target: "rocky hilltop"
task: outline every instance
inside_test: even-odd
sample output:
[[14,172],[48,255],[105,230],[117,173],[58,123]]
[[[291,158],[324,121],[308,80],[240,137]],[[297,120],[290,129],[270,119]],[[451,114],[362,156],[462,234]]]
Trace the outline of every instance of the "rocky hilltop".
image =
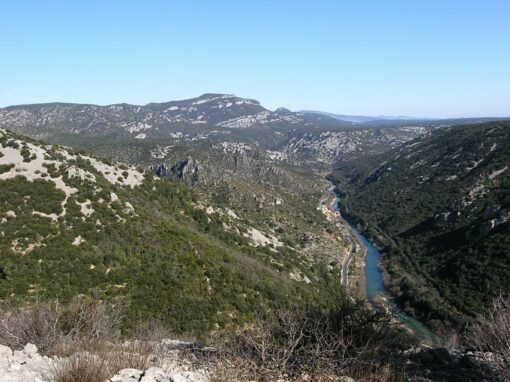
[[229,95],[217,94],[205,94],[199,97],[188,100],[149,104],[142,106],[123,104],[104,106],[81,104],[69,104],[59,103],[15,106],[0,109],[0,127],[8,128],[20,133],[40,138],[47,138],[66,133],[75,134],[105,135],[114,133],[141,139],[148,137],[168,136],[180,129],[204,128],[209,129],[242,129],[259,127],[272,128],[319,124],[342,126],[342,123],[329,117],[299,113],[277,111],[273,112],[262,107],[258,101]]
[[137,152],[147,145],[146,151],[169,150],[177,144],[200,144],[204,142],[224,143],[230,145],[252,145],[264,150],[275,160],[301,165],[305,164],[328,168],[336,161],[354,158],[367,153],[380,153],[425,133],[432,128],[428,125],[369,127],[357,127],[353,124],[316,113],[296,112],[283,108],[272,111],[265,108],[256,100],[221,94],[207,94],[187,100],[148,104],[143,106],[123,104],[105,106],[57,103],[13,106],[0,110],[0,127],[38,139],[85,148],[89,150],[105,150],[100,153],[109,156],[113,153],[121,151],[133,162],[141,160],[132,156],[139,154],[146,160],[148,155]]

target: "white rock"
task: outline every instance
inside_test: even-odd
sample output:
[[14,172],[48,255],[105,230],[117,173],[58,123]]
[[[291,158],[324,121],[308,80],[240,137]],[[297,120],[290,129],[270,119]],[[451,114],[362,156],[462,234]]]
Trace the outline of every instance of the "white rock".
[[192,343],[178,340],[168,339],[164,339],[160,341],[163,346],[164,346],[169,350],[174,350],[187,349],[191,348],[193,344]]
[[207,380],[203,374],[194,372],[187,372],[179,373],[175,372],[177,373],[170,373],[170,381],[173,382],[207,382]]
[[38,350],[35,344],[27,343],[24,348],[23,351],[26,355],[32,356],[37,355]]
[[110,379],[111,382],[139,382],[143,374],[143,372],[139,370],[135,369],[123,369],[118,372],[115,376]]
[[140,382],[171,382],[175,381],[170,377],[170,375],[165,373],[162,368],[152,367],[145,371],[144,375]]
[[82,238],[80,234],[79,236],[75,237],[75,238],[71,244],[74,246],[78,246],[82,244],[84,241],[85,243],[85,239]]
[[25,353],[21,352],[23,351],[15,350],[10,360],[11,360],[11,363],[18,364],[25,363],[27,358]]
[[111,191],[110,196],[111,202],[115,202],[119,200],[119,199],[116,193],[112,192]]
[[13,353],[11,349],[7,346],[4,345],[0,345],[0,359],[11,357]]

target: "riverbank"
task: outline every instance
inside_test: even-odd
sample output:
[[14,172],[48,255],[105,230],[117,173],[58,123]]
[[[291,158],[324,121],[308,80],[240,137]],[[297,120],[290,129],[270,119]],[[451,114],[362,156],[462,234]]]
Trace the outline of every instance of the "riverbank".
[[[359,284],[364,286],[364,291],[357,291],[356,297],[362,297],[375,306],[379,306],[388,311],[393,317],[396,322],[419,337],[422,341],[433,344],[437,343],[441,340],[429,329],[424,324],[400,310],[392,298],[387,292],[386,285],[387,280],[384,280],[384,270],[380,267],[381,255],[378,249],[367,240],[355,227],[342,217],[338,204],[338,197],[334,186],[329,189],[332,195],[333,201],[330,205],[331,210],[335,212],[341,225],[350,231],[352,239],[357,242],[361,249],[363,262],[363,266],[360,278],[358,279],[363,280]],[[347,267],[345,271],[348,276],[349,270],[350,262],[345,262]],[[344,269],[341,270],[343,275]]]
[[344,220],[336,207],[337,199],[332,186],[328,183],[327,193],[321,200],[321,204],[323,208],[323,212],[328,219],[335,222],[338,228],[345,232],[350,243],[348,252],[346,256],[342,257],[341,264],[342,280],[342,284],[348,291],[350,295],[357,298],[366,299],[366,285],[364,275],[364,271],[365,265],[364,261],[366,248],[353,232],[352,228],[346,220]]
[[[368,299],[367,292],[367,287],[365,273],[367,249],[359,238],[355,235],[352,227],[342,216],[338,210],[338,219],[343,227],[348,231],[353,242],[353,249],[342,266],[342,281],[346,280],[344,285],[355,298]],[[336,208],[336,197],[331,205],[331,209]]]

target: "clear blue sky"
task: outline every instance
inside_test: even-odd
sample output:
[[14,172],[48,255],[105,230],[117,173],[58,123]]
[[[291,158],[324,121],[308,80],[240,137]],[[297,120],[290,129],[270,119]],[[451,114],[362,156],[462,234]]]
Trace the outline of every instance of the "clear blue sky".
[[231,93],[260,100],[268,108],[314,109],[347,114],[429,116],[433,117],[480,116],[510,116],[510,0],[387,0],[359,1],[323,0],[307,1],[293,0],[233,1],[79,0],[73,1],[3,0],[0,12],[0,106],[24,103],[59,101],[107,104],[122,102],[141,104],[194,97],[207,92]]

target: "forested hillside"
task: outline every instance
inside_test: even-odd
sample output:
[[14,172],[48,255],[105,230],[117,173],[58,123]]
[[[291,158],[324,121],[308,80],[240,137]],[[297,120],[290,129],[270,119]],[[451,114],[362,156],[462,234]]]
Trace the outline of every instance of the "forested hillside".
[[[339,271],[303,253],[289,235],[292,230],[281,227],[277,232],[264,222],[250,221],[239,216],[224,203],[219,195],[204,200],[188,187],[169,180],[159,180],[143,170],[121,164],[108,163],[63,147],[47,145],[0,130],[0,297],[3,302],[18,303],[57,298],[64,302],[77,295],[87,295],[97,298],[122,302],[126,307],[125,327],[144,320],[158,320],[175,331],[200,334],[232,322],[242,323],[274,306],[331,306],[341,292],[339,285]],[[305,219],[312,222],[310,215],[294,215],[294,225]],[[314,228],[320,232],[327,227],[318,225]]]
[[373,157],[368,160],[341,165],[331,176],[340,191],[343,213],[362,227],[371,239],[383,248],[385,269],[389,275],[388,285],[399,303],[421,319],[436,327],[461,324],[481,310],[482,306],[500,293],[510,290],[510,252],[510,150],[510,122],[495,122],[483,124],[445,128],[434,132],[428,137],[413,141],[389,153]]

